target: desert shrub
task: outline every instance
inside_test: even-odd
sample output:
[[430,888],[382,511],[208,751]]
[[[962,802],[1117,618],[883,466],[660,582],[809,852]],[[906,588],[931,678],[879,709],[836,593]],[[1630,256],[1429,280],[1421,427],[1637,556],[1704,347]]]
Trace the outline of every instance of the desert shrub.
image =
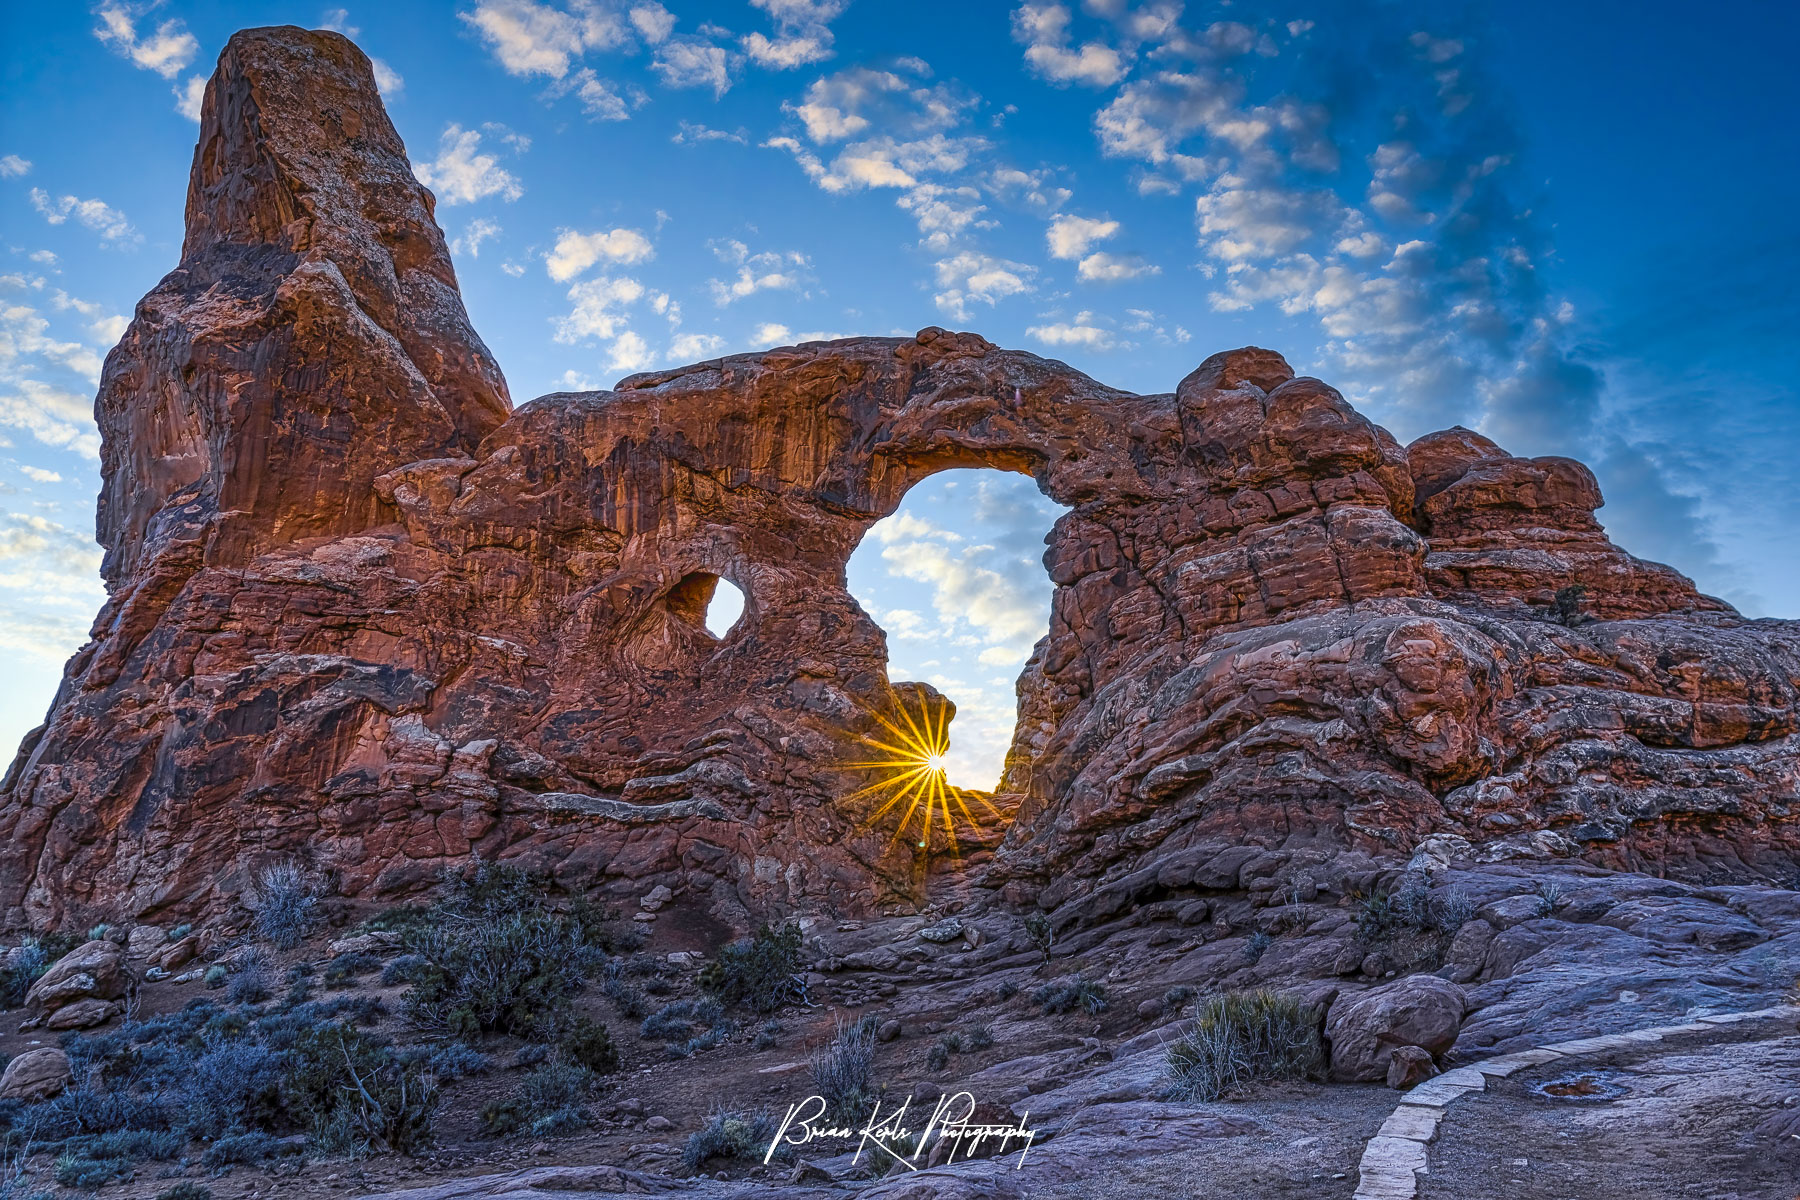
[[1256,963],[1273,943],[1273,939],[1270,934],[1262,930],[1256,930],[1247,938],[1243,951],[1245,959],[1252,964]]
[[433,1120],[442,1095],[419,1064],[404,1062],[386,1045],[346,1023],[332,1023],[300,1033],[289,1053],[283,1095],[295,1115],[311,1124],[313,1136],[329,1147],[355,1153],[391,1151],[409,1155],[430,1144]]
[[56,1159],[53,1169],[54,1180],[65,1186],[86,1190],[96,1190],[109,1184],[131,1178],[133,1171],[132,1162],[123,1158],[94,1159],[82,1154],[66,1153]]
[[575,1132],[588,1124],[584,1105],[593,1088],[594,1075],[586,1069],[571,1063],[552,1063],[538,1067],[527,1075],[508,1097],[490,1102],[481,1110],[482,1121],[490,1133],[501,1135],[528,1128],[534,1136],[560,1136]]
[[1097,1014],[1106,1008],[1108,1002],[1104,985],[1079,974],[1044,984],[1033,992],[1032,999],[1047,1016],[1077,1010],[1090,1014]]
[[1402,970],[1432,969],[1440,964],[1455,934],[1474,912],[1474,903],[1460,888],[1449,888],[1435,894],[1422,874],[1410,873],[1403,876],[1399,887],[1389,893],[1376,893],[1363,900],[1356,913],[1357,940],[1380,949]]
[[236,971],[232,976],[227,989],[227,1000],[236,1004],[258,1004],[272,996],[272,965],[268,956],[259,949],[252,948],[240,956]]
[[421,956],[414,954],[403,954],[389,961],[383,966],[379,980],[384,987],[412,981],[415,972],[425,965],[425,961]]
[[343,987],[352,983],[360,976],[376,970],[381,966],[381,961],[373,955],[357,952],[347,952],[336,956],[326,965],[323,975],[323,981],[327,987]]
[[124,1129],[87,1138],[81,1148],[81,1152],[92,1158],[123,1158],[132,1160],[170,1161],[180,1157],[188,1140],[183,1134],[167,1129]]
[[225,1039],[214,1036],[184,1070],[181,1088],[185,1124],[197,1137],[212,1138],[255,1130],[269,1131],[277,1127],[283,1115],[282,1092],[286,1071],[281,1054],[261,1041],[243,1038]]
[[702,1034],[698,1034],[689,1038],[685,1042],[665,1044],[665,1052],[668,1058],[675,1059],[688,1058],[698,1053],[715,1048],[726,1040],[728,1033],[724,1027],[715,1027]]
[[587,1018],[579,1018],[566,1029],[559,1040],[559,1049],[565,1059],[597,1075],[615,1072],[619,1066],[619,1054],[605,1025]]
[[551,1052],[549,1046],[539,1043],[527,1043],[518,1047],[514,1055],[513,1062],[514,1067],[525,1067],[538,1065],[549,1060]]
[[1169,1048],[1167,1059],[1171,1098],[1195,1101],[1215,1101],[1256,1080],[1303,1078],[1319,1069],[1324,1059],[1316,1012],[1293,994],[1267,989],[1222,993],[1198,1004],[1193,1027]]
[[411,986],[404,997],[408,1014],[418,1023],[462,1039],[493,1031],[540,1039],[553,1035],[561,1012],[603,956],[587,937],[590,909],[568,917],[549,910],[545,878],[521,869],[478,861],[470,875],[447,878],[445,893],[426,920],[405,935],[405,948],[419,960],[406,971]]
[[28,938],[22,944],[11,965],[0,971],[0,1008],[11,1009],[22,1005],[32,984],[47,971],[54,961],[49,952],[39,940]]
[[1039,912],[1025,917],[1023,924],[1025,933],[1029,942],[1041,955],[1046,966],[1051,960],[1051,953],[1055,940],[1054,927],[1048,915]]
[[490,1063],[486,1056],[463,1042],[454,1042],[434,1051],[426,1061],[426,1069],[441,1080],[450,1081],[471,1075],[484,1073],[490,1069]]
[[220,989],[225,987],[228,981],[229,975],[227,968],[219,964],[214,964],[206,969],[201,980],[208,989]]
[[778,928],[761,925],[752,938],[724,945],[699,974],[699,985],[727,1006],[740,1007],[763,1014],[805,1000],[805,989],[800,977],[800,952],[802,937],[798,925],[788,924]]
[[1574,626],[1585,622],[1586,618],[1581,609],[1587,590],[1585,585],[1575,584],[1557,589],[1548,610],[1551,619],[1566,626]]
[[651,1008],[650,1002],[643,991],[626,979],[618,961],[608,962],[601,989],[621,1016],[631,1019],[640,1019],[649,1015]]
[[709,999],[685,1000],[667,1004],[645,1018],[640,1026],[640,1035],[646,1040],[680,1041],[694,1036],[696,1024],[715,1026],[723,1022],[723,1011],[719,1000]]
[[941,1070],[947,1065],[954,1048],[948,1039],[941,1039],[930,1047],[926,1058],[927,1069],[934,1072]]
[[[768,1112],[716,1111],[701,1129],[690,1135],[683,1149],[682,1161],[689,1170],[698,1171],[708,1162],[715,1159],[762,1161],[778,1129],[778,1121]],[[785,1158],[785,1154],[778,1150],[775,1158]]]
[[1563,888],[1554,881],[1543,881],[1537,890],[1539,917],[1550,916],[1566,897]]
[[870,1015],[853,1023],[838,1021],[833,1039],[817,1050],[812,1057],[811,1070],[816,1093],[826,1101],[828,1112],[834,1116],[849,1119],[857,1117],[875,1097],[873,1078],[876,1020]]
[[201,1156],[202,1165],[213,1168],[236,1165],[260,1165],[286,1155],[300,1153],[298,1148],[264,1132],[246,1132],[221,1137],[211,1143]]
[[311,932],[316,922],[317,891],[296,863],[280,863],[264,867],[256,875],[248,905],[254,914],[257,933],[260,938],[279,950],[293,949]]
[[996,991],[997,998],[1002,1002],[1010,1000],[1019,993],[1021,989],[1017,983],[1011,980],[1006,980],[1000,984]]
[[983,1023],[974,1026],[961,1036],[963,1047],[972,1052],[987,1049],[995,1043],[991,1025]]
[[192,1181],[182,1181],[157,1194],[154,1200],[213,1200],[213,1194],[209,1189]]
[[432,929],[413,938],[410,950],[422,959],[404,999],[408,1014],[421,1025],[464,1038],[495,1031],[539,1039],[553,1033],[556,1015],[585,981],[589,959],[577,924],[543,911],[522,911],[500,915],[482,914],[465,922]]
[[1174,1012],[1195,998],[1197,991],[1194,987],[1186,985],[1177,985],[1166,990],[1161,1000],[1161,1006],[1165,1012]]
[[786,1032],[785,1026],[777,1020],[770,1020],[764,1022],[758,1029],[752,1044],[754,1050],[766,1050],[779,1044],[780,1037]]

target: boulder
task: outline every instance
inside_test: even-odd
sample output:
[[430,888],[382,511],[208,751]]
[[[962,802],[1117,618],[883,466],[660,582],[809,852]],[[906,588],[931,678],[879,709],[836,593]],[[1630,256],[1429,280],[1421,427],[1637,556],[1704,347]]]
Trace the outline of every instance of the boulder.
[[63,1050],[53,1047],[44,1047],[25,1051],[11,1060],[0,1077],[0,1098],[36,1102],[54,1097],[64,1090],[72,1076],[70,1063]]
[[79,1030],[93,1028],[106,1023],[123,1012],[123,1005],[115,1001],[87,997],[62,1006],[49,1013],[43,1020],[43,1027],[52,1030]]
[[1453,1045],[1467,1004],[1463,988],[1435,975],[1410,975],[1354,995],[1343,997],[1331,1006],[1324,1029],[1330,1046],[1330,1071],[1333,1079],[1349,1082],[1372,1082],[1385,1080],[1396,1048],[1414,1046],[1433,1058]]
[[126,944],[127,957],[133,960],[145,960],[165,945],[168,939],[167,932],[155,926],[145,925],[137,925],[130,930]]
[[124,949],[110,940],[94,940],[77,947],[56,962],[32,986],[26,994],[26,1007],[35,1015],[47,1017],[57,1009],[85,1000],[109,1001],[125,996],[131,985]]

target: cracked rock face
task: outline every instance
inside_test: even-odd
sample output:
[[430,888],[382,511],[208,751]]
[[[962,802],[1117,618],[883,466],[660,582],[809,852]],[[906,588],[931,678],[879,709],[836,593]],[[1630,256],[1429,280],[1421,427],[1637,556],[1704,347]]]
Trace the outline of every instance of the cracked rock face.
[[[923,897],[940,874],[1044,905],[1127,905],[1172,885],[1197,846],[1304,844],[1405,852],[1431,833],[1465,838],[1477,857],[1568,855],[1661,871],[1791,871],[1800,848],[1800,622],[1747,621],[1669,568],[1635,559],[1606,539],[1593,475],[1567,458],[1521,459],[1460,428],[1401,446],[1330,387],[1256,347],[1213,355],[1168,394],[1137,396],[966,332],[811,343],[627,378],[610,392],[552,394],[513,412],[498,369],[467,321],[429,195],[413,178],[362,53],[338,35],[283,28],[240,32],[209,83],[190,187],[183,261],[146,299],[106,367],[97,406],[104,442],[99,527],[110,594],[42,729],[29,736],[0,793],[0,901],[10,922],[191,916],[242,890],[258,864],[296,859],[359,898],[403,894],[475,854],[544,865],[569,884],[643,895],[647,880],[710,895],[722,909],[857,911]],[[906,837],[847,798],[870,781],[858,737],[936,693],[887,679],[884,636],[846,591],[844,565],[863,534],[933,471],[972,465],[1027,473],[1067,510],[1046,541],[1054,611],[1019,684],[1020,722],[1003,780],[980,824]],[[745,592],[744,618],[721,640],[702,620],[718,578]]]

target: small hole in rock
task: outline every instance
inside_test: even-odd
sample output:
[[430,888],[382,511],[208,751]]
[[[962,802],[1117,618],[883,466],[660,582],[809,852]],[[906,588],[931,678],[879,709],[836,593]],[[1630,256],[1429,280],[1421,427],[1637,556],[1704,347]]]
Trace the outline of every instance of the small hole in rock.
[[744,593],[727,579],[719,578],[707,607],[704,625],[715,637],[724,638],[735,625],[743,613],[745,602]]

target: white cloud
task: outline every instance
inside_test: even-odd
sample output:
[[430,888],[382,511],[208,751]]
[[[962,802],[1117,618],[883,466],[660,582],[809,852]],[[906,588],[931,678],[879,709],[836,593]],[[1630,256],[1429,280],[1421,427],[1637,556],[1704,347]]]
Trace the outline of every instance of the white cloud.
[[502,227],[496,222],[488,218],[482,217],[471,222],[460,236],[451,243],[451,250],[457,254],[466,254],[471,258],[478,258],[481,243],[502,233]]
[[769,13],[776,20],[777,32],[773,38],[756,31],[742,38],[740,43],[751,60],[761,66],[779,70],[788,70],[831,57],[834,38],[828,23],[843,12],[848,0],[751,0],[752,5]]
[[8,154],[0,158],[0,178],[20,177],[28,173],[32,168],[32,163],[16,154]]
[[1026,334],[1050,346],[1076,346],[1093,351],[1108,351],[1117,344],[1114,333],[1093,323],[1092,314],[1084,312],[1077,315],[1073,323],[1063,322],[1029,327]]
[[125,4],[105,3],[96,11],[101,23],[94,31],[96,37],[116,53],[144,69],[151,70],[166,79],[172,79],[190,63],[200,48],[197,39],[183,28],[180,20],[168,20],[159,25],[153,34],[140,38],[137,32],[134,15]]
[[22,473],[28,478],[39,483],[57,483],[63,481],[63,477],[57,472],[30,465],[25,465],[20,468]]
[[752,343],[763,346],[772,346],[790,344],[793,338],[792,330],[784,324],[770,322],[758,325],[752,335]]
[[630,9],[629,18],[632,25],[647,42],[653,45],[659,44],[669,39],[675,24],[675,16],[660,4],[652,2],[635,5]]
[[671,363],[685,363],[703,360],[714,356],[726,343],[724,338],[714,334],[698,333],[685,333],[677,336],[672,340],[666,358]]
[[360,28],[350,23],[348,9],[340,7],[327,10],[322,14],[318,28],[339,33],[347,37],[354,38],[360,33]]
[[672,87],[711,87],[716,97],[722,96],[731,86],[727,54],[723,48],[699,38],[684,37],[671,39],[660,46],[650,68],[662,77],[665,84]]
[[390,100],[400,95],[404,89],[404,78],[380,57],[371,57],[371,67],[379,92]]
[[569,280],[598,263],[636,264],[653,257],[654,247],[641,232],[633,229],[617,228],[583,235],[571,230],[560,230],[557,241],[545,260],[548,273],[552,279],[561,282]]
[[569,78],[566,90],[573,90],[590,118],[596,120],[620,121],[629,119],[631,109],[644,102],[646,98],[640,90],[634,88],[624,94],[610,81],[598,77],[592,69],[584,68]]
[[1093,219],[1064,214],[1053,219],[1047,230],[1047,240],[1051,256],[1058,259],[1079,259],[1094,242],[1111,238],[1119,232],[1120,224],[1117,220]]
[[1031,291],[1032,285],[1027,281],[1034,271],[1027,265],[993,257],[979,251],[965,250],[934,263],[938,291],[934,300],[942,311],[959,321],[969,319],[969,302],[981,302],[992,306],[1001,298]]
[[68,449],[92,459],[99,458],[99,434],[93,423],[91,399],[32,379],[0,382],[0,424],[24,430],[46,445]]
[[1099,42],[1088,42],[1077,48],[1071,46],[1069,30],[1070,11],[1061,4],[1024,4],[1012,14],[1014,39],[1027,47],[1023,57],[1035,73],[1053,84],[1077,83],[1094,87],[1107,87],[1118,82],[1129,70],[1129,62],[1118,50]]
[[175,109],[181,115],[195,122],[200,122],[207,81],[204,76],[194,75],[172,89],[176,102]]
[[684,120],[679,123],[679,131],[671,137],[671,142],[677,144],[686,144],[707,141],[725,141],[742,145],[747,143],[747,136],[743,130],[731,131],[713,128]]
[[644,370],[655,364],[655,359],[643,337],[632,331],[627,330],[614,340],[609,350],[608,369],[616,371],[634,372]]
[[631,34],[616,13],[593,3],[578,3],[573,12],[527,0],[482,0],[473,11],[459,15],[476,30],[508,72],[519,76],[542,75],[560,80],[587,49],[613,49],[625,43]]
[[452,123],[445,127],[436,160],[414,164],[413,172],[422,184],[433,189],[445,204],[470,203],[497,194],[509,203],[523,195],[523,189],[516,178],[500,164],[493,155],[480,153],[481,134]]
[[722,306],[762,291],[798,289],[802,282],[800,272],[810,267],[810,261],[806,255],[795,251],[750,253],[745,244],[734,239],[713,245],[715,255],[723,262],[739,267],[735,277],[729,281],[716,278],[708,281],[715,303]]
[[601,276],[577,283],[567,293],[574,306],[570,313],[557,321],[555,341],[570,343],[591,339],[612,339],[623,333],[626,316],[621,310],[629,307],[644,297],[646,289],[634,278]]
[[1121,256],[1106,252],[1097,252],[1081,259],[1076,273],[1081,280],[1091,282],[1117,282],[1145,276],[1160,274],[1161,268],[1157,265],[1146,263],[1135,257]]
[[41,189],[33,188],[29,196],[35,208],[53,225],[62,225],[72,216],[81,224],[99,233],[102,238],[109,241],[136,239],[137,234],[125,216],[99,199],[81,199],[69,194],[54,199]]

